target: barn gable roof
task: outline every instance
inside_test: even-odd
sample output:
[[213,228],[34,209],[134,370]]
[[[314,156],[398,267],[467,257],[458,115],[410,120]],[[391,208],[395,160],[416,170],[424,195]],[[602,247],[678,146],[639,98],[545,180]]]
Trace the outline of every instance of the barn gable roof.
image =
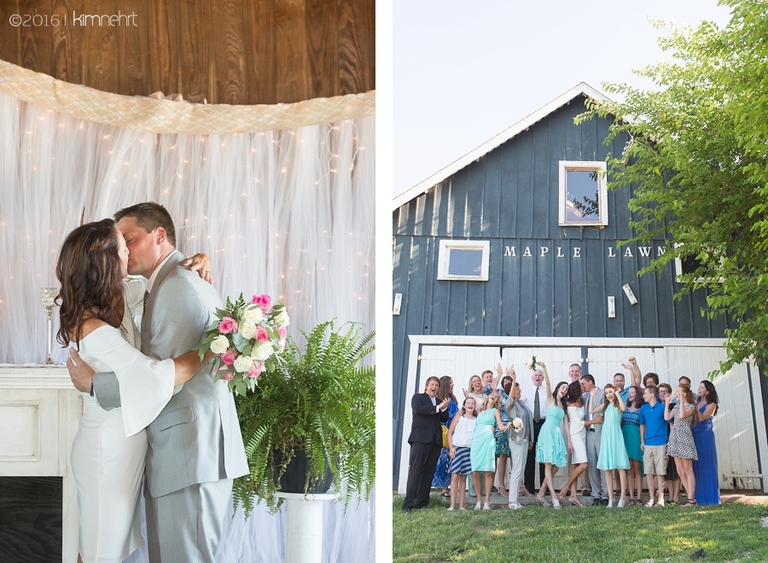
[[499,146],[517,135],[577,97],[582,95],[599,102],[610,101],[606,96],[586,83],[581,82],[558,97],[476,148],[418,184],[399,195],[393,199],[393,211],[412,200],[479,158],[487,154]]

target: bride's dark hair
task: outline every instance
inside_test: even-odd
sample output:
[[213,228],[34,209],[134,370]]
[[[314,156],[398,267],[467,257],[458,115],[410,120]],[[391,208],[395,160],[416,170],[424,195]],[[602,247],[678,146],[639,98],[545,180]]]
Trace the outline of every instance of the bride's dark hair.
[[83,225],[72,231],[66,238],[60,251],[56,267],[56,275],[62,286],[56,300],[60,307],[60,327],[57,334],[57,341],[66,347],[71,341],[79,343],[85,316],[97,318],[114,327],[120,326],[123,317],[124,309],[118,239],[115,223],[111,218]]

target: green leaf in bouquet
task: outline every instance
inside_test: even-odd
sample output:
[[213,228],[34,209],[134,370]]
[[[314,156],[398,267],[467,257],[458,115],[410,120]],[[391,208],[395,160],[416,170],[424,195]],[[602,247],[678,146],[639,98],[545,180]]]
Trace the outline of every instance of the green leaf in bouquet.
[[229,310],[231,307],[228,300],[228,302],[227,309],[221,309],[217,308],[215,313],[218,318],[217,320],[213,321],[212,328],[214,328],[218,327],[219,322],[221,318],[225,316],[229,316]]

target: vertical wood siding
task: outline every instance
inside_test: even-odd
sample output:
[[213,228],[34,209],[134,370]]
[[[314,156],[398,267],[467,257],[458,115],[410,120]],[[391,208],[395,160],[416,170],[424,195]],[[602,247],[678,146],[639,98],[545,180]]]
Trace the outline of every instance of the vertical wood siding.
[[[181,93],[187,101],[240,105],[289,103],[314,98],[365,92],[374,89],[375,59],[374,0],[32,0],[0,1],[0,59],[65,81],[119,94],[146,96],[159,90],[166,94]],[[93,15],[136,14],[128,26],[73,25],[72,13]],[[8,19],[14,15],[48,17],[49,25],[24,25],[13,28]],[[56,14],[60,25],[50,25],[50,18]]]
[[[393,317],[394,364],[393,368],[396,444],[403,424],[402,399],[413,390],[405,390],[410,334],[551,337],[670,338],[693,337],[723,337],[726,320],[710,320],[700,314],[706,295],[702,290],[675,301],[671,298],[677,289],[673,264],[668,265],[661,277],[650,274],[638,278],[637,274],[665,244],[659,239],[642,251],[635,245],[618,248],[619,241],[630,237],[628,201],[631,195],[629,187],[608,193],[609,224],[604,228],[558,226],[559,160],[604,161],[609,153],[620,155],[627,140],[619,138],[610,147],[603,144],[610,121],[598,118],[576,127],[572,119],[584,110],[584,98],[579,97],[393,212],[394,256],[394,291],[403,294],[401,314]],[[489,281],[485,282],[437,281],[438,248],[440,239],[474,239],[490,241]],[[629,283],[640,303],[632,306],[621,291],[624,283]],[[607,296],[616,297],[616,319],[607,317]],[[506,247],[515,247],[517,257],[504,256]],[[532,257],[521,257],[525,248],[529,246]],[[555,258],[558,247],[567,258]],[[577,250],[582,258],[571,258]]]

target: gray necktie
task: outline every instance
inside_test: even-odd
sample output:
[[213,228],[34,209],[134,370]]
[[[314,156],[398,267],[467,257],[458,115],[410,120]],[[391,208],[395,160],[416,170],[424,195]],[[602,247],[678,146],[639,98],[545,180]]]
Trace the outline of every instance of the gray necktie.
[[146,313],[146,309],[149,297],[149,292],[147,291],[146,290],[144,296],[143,301],[143,305],[142,316]]
[[540,412],[540,408],[539,387],[536,388],[534,403],[534,422],[537,423],[541,421]]

